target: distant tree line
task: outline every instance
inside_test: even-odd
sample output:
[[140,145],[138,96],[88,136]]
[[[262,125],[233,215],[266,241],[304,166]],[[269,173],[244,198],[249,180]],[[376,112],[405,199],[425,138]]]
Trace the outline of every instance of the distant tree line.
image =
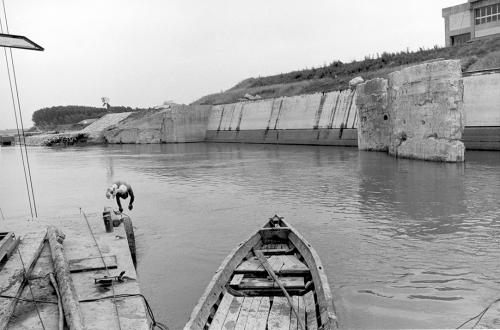
[[145,109],[117,106],[113,106],[108,109],[86,106],[81,106],[72,105],[68,106],[56,106],[47,108],[43,108],[34,112],[32,116],[32,120],[35,126],[41,128],[50,128],[61,125],[75,124],[85,119],[95,118],[99,118],[108,113],[116,113],[137,111]]

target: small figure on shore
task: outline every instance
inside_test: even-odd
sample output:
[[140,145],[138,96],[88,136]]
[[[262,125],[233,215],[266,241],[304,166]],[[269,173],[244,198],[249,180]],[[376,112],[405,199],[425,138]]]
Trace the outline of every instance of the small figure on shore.
[[116,198],[116,201],[119,208],[119,213],[124,212],[121,204],[120,199],[127,199],[130,195],[130,199],[128,207],[129,211],[133,209],[133,204],[135,197],[131,185],[123,181],[115,181],[111,186],[107,188],[106,196],[109,200],[111,197]]

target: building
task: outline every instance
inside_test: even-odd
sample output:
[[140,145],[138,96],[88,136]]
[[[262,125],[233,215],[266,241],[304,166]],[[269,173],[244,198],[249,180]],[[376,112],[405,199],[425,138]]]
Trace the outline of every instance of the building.
[[460,44],[480,38],[498,34],[500,36],[500,0],[469,0],[467,3],[442,9],[442,15],[445,20],[445,28],[446,46],[451,46]]

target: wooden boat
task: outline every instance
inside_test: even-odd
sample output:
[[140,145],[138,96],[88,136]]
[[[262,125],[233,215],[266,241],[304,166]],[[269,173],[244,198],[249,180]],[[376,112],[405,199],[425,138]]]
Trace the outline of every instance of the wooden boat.
[[337,328],[337,320],[334,309],[332,296],[324,269],[316,252],[311,246],[297,231],[278,216],[274,216],[255,234],[232,251],[219,268],[194,309],[189,320],[184,329],[227,329],[299,329],[321,329],[325,330]]

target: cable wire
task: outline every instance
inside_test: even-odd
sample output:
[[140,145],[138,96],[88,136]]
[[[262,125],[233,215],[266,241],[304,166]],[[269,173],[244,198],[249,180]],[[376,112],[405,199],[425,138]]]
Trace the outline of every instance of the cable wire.
[[500,302],[500,298],[498,298],[487,306],[485,309],[475,316],[469,319],[456,328],[457,329],[461,329],[464,325],[477,318],[477,320],[473,327],[471,328],[473,329],[475,328],[486,313],[493,305],[499,302]]
[[[19,131],[19,126],[17,122],[17,113],[16,116],[16,123],[20,144],[21,155],[22,153],[22,146],[24,143],[24,151],[26,159],[26,166],[24,164],[24,157],[22,157],[24,170],[25,174],[25,180],[28,181],[26,175],[26,168],[27,166],[29,178],[29,184],[31,187],[31,195],[33,202],[33,206],[35,213],[35,217],[38,217],[37,213],[36,202],[35,198],[33,185],[28,153],[26,145],[24,126],[22,115],[22,111],[20,101],[18,84],[13,55],[11,47],[9,48],[12,70],[17,102],[17,109],[19,113],[19,117],[21,125],[21,135]],[[4,47],[4,52],[7,64],[8,73],[12,99],[14,107],[14,112],[16,112],[13,89],[12,88],[12,84],[6,49]],[[7,34],[9,34],[9,30],[8,23],[7,14],[4,0],[2,0],[6,29]],[[31,208],[31,199],[28,191],[28,196],[30,200],[30,210]],[[33,219],[33,210],[31,210],[31,215]],[[3,32],[3,26],[2,28],[2,34]],[[27,181],[26,183],[27,187],[28,185]],[[1,27],[1,20],[0,25]]]

